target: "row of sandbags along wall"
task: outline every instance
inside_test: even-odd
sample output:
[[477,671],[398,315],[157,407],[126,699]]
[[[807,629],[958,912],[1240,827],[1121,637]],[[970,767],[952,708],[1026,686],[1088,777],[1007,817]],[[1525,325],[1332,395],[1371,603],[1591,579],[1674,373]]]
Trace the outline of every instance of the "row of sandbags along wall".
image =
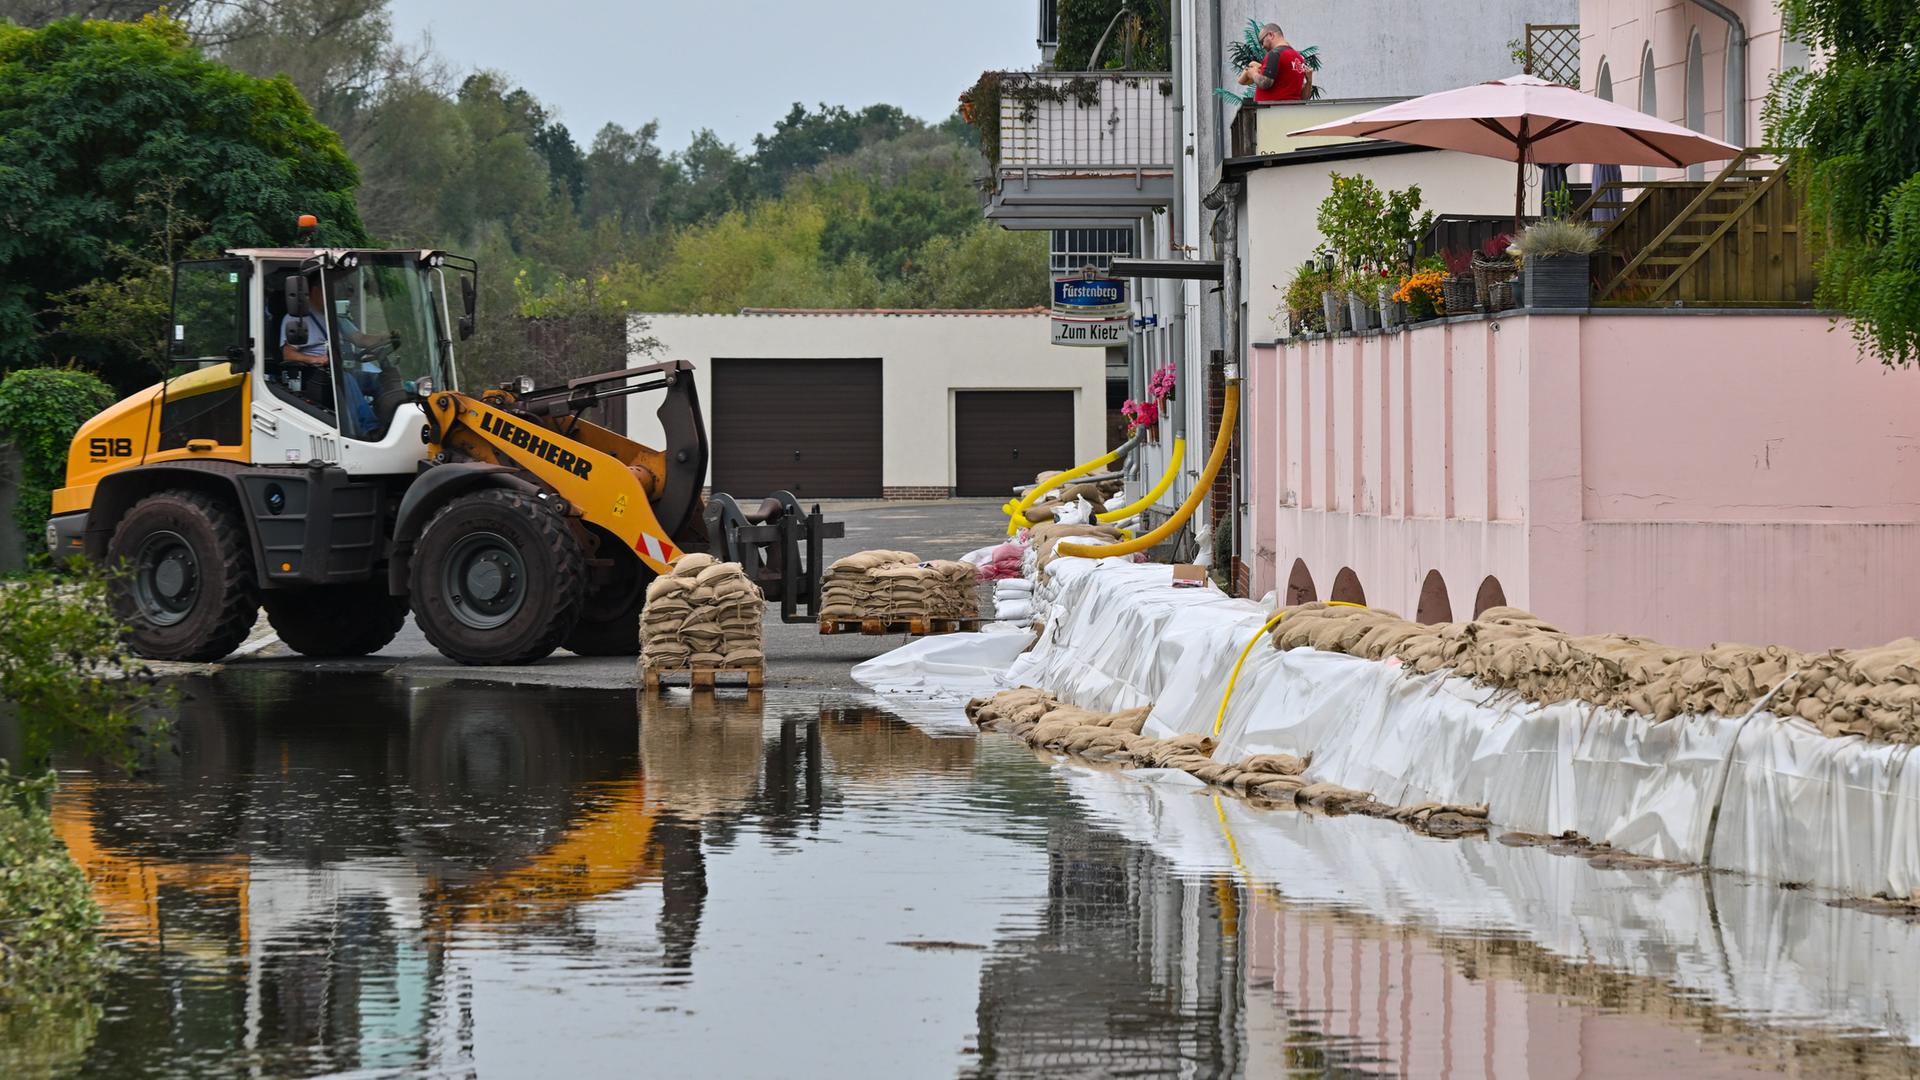
[[[1920,640],[1808,654],[1773,646],[1676,647],[1626,635],[1570,635],[1517,608],[1492,608],[1475,621],[1422,626],[1381,610],[1315,603],[1277,611],[1209,589],[1173,589],[1170,567],[1066,558],[1039,577],[1034,597],[1040,636],[1006,676],[1017,685],[1045,688],[1058,702],[1106,715],[1146,708],[1137,734],[1151,740],[1206,738],[1208,762],[1185,757],[1186,771],[1222,766],[1267,775],[1280,754],[1303,763],[1298,773],[1247,779],[1249,793],[1273,798],[1291,789],[1331,793],[1367,812],[1483,815],[1508,830],[1551,836],[1575,836],[1644,858],[1740,870],[1776,880],[1907,898],[1920,891],[1920,779],[1904,765],[1920,734]],[[1101,751],[1129,765],[1157,765],[1150,742],[1106,738]],[[1279,614],[1266,642],[1253,645],[1227,708],[1221,700],[1236,659],[1264,624]],[[1072,751],[1057,728],[1048,730],[1054,748]]]

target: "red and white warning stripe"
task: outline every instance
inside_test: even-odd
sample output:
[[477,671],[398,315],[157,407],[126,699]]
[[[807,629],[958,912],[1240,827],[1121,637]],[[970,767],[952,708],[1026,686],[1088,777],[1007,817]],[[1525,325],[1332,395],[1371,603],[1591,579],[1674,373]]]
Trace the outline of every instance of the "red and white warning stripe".
[[662,563],[669,563],[679,554],[670,543],[663,542],[643,531],[635,548],[641,551],[649,557]]

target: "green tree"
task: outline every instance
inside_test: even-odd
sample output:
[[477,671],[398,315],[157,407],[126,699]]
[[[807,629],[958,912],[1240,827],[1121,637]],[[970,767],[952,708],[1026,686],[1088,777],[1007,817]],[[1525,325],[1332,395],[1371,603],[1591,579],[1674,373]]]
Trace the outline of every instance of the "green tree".
[[[137,249],[147,238],[133,216],[139,195],[158,177],[186,178],[177,200],[179,213],[204,223],[204,238],[219,247],[292,242],[300,212],[320,215],[322,243],[364,243],[352,192],[358,175],[336,136],[318,122],[289,81],[257,79],[208,60],[189,44],[181,24],[150,16],[136,23],[58,21],[36,31],[0,24],[0,175],[8,192],[0,238],[0,368],[31,360],[41,333],[57,328],[44,298],[128,271],[120,253]],[[103,356],[98,365],[122,386],[145,378],[137,360]]]
[[1786,32],[1814,49],[1825,61],[1817,69],[1780,72],[1766,107],[1771,142],[1791,149],[1790,167],[1806,198],[1818,245],[1818,301],[1849,318],[1859,346],[1890,366],[1920,362],[1920,128],[1913,121],[1920,113],[1920,7],[1895,0],[1781,0]]
[[817,112],[810,112],[796,102],[768,135],[755,135],[750,171],[752,190],[761,197],[781,194],[790,178],[804,173],[834,157],[850,154],[867,144],[895,138],[922,125],[894,105],[874,104],[854,113],[843,106],[821,105]]
[[1061,71],[1089,71],[1095,47],[1100,47],[1097,69],[1157,72],[1171,70],[1171,24],[1168,0],[1060,0],[1058,7],[1059,24],[1054,68]]

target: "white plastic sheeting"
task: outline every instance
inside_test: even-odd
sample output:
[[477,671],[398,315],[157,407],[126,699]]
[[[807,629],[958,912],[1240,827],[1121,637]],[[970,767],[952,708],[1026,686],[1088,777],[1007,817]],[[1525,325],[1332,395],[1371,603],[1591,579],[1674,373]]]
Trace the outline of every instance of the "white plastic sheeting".
[[[1909,895],[1920,889],[1920,778],[1906,770],[1909,747],[1824,737],[1804,721],[1760,713],[1743,727],[1740,720],[1694,715],[1656,724],[1650,717],[1574,703],[1539,707],[1446,675],[1410,676],[1396,665],[1305,649],[1279,652],[1263,641],[1250,652],[1219,734],[1222,761],[1265,752],[1312,755],[1308,778],[1368,791],[1389,803],[1443,802],[1488,805],[1494,823],[1526,832],[1578,834],[1638,855],[1715,865],[1781,881],[1826,886],[1858,895]],[[1015,660],[1004,682],[1043,687],[1080,706],[1113,711],[1153,703],[1147,734],[1210,733],[1233,662],[1270,611],[1211,589],[1174,589],[1168,566],[1062,558],[1051,563],[1049,584],[1036,592],[1036,615],[1045,626],[1033,650]]]
[[1585,860],[1482,841],[1439,842],[1390,822],[1360,817],[1332,817],[1258,809],[1227,796],[1131,782],[1126,775],[1068,766],[1060,774],[1094,821],[1169,858],[1177,872],[1202,878],[1224,873],[1271,886],[1290,904],[1355,911],[1383,923],[1437,933],[1523,937],[1574,964],[1594,963],[1671,984],[1687,1000],[1708,1004],[1747,1020],[1878,1032],[1911,1044],[1920,1038],[1920,925],[1829,905],[1812,893],[1754,886],[1740,877],[1662,872],[1621,873],[1592,867]]

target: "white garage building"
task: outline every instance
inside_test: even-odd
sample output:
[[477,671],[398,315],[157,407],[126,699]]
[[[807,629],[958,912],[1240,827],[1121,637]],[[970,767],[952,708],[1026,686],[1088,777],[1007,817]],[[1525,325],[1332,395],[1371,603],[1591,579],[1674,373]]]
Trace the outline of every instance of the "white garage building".
[[[736,315],[638,315],[633,337],[655,337],[662,348],[650,356],[634,353],[633,364],[675,358],[693,361],[711,449],[708,486],[748,501],[784,488],[803,498],[937,498],[952,495],[1001,497],[1042,470],[1066,468],[1104,452],[1107,426],[1106,350],[1050,345],[1049,316],[1043,311],[749,310]],[[629,436],[649,445],[661,445],[660,425],[650,411],[629,410]]]

